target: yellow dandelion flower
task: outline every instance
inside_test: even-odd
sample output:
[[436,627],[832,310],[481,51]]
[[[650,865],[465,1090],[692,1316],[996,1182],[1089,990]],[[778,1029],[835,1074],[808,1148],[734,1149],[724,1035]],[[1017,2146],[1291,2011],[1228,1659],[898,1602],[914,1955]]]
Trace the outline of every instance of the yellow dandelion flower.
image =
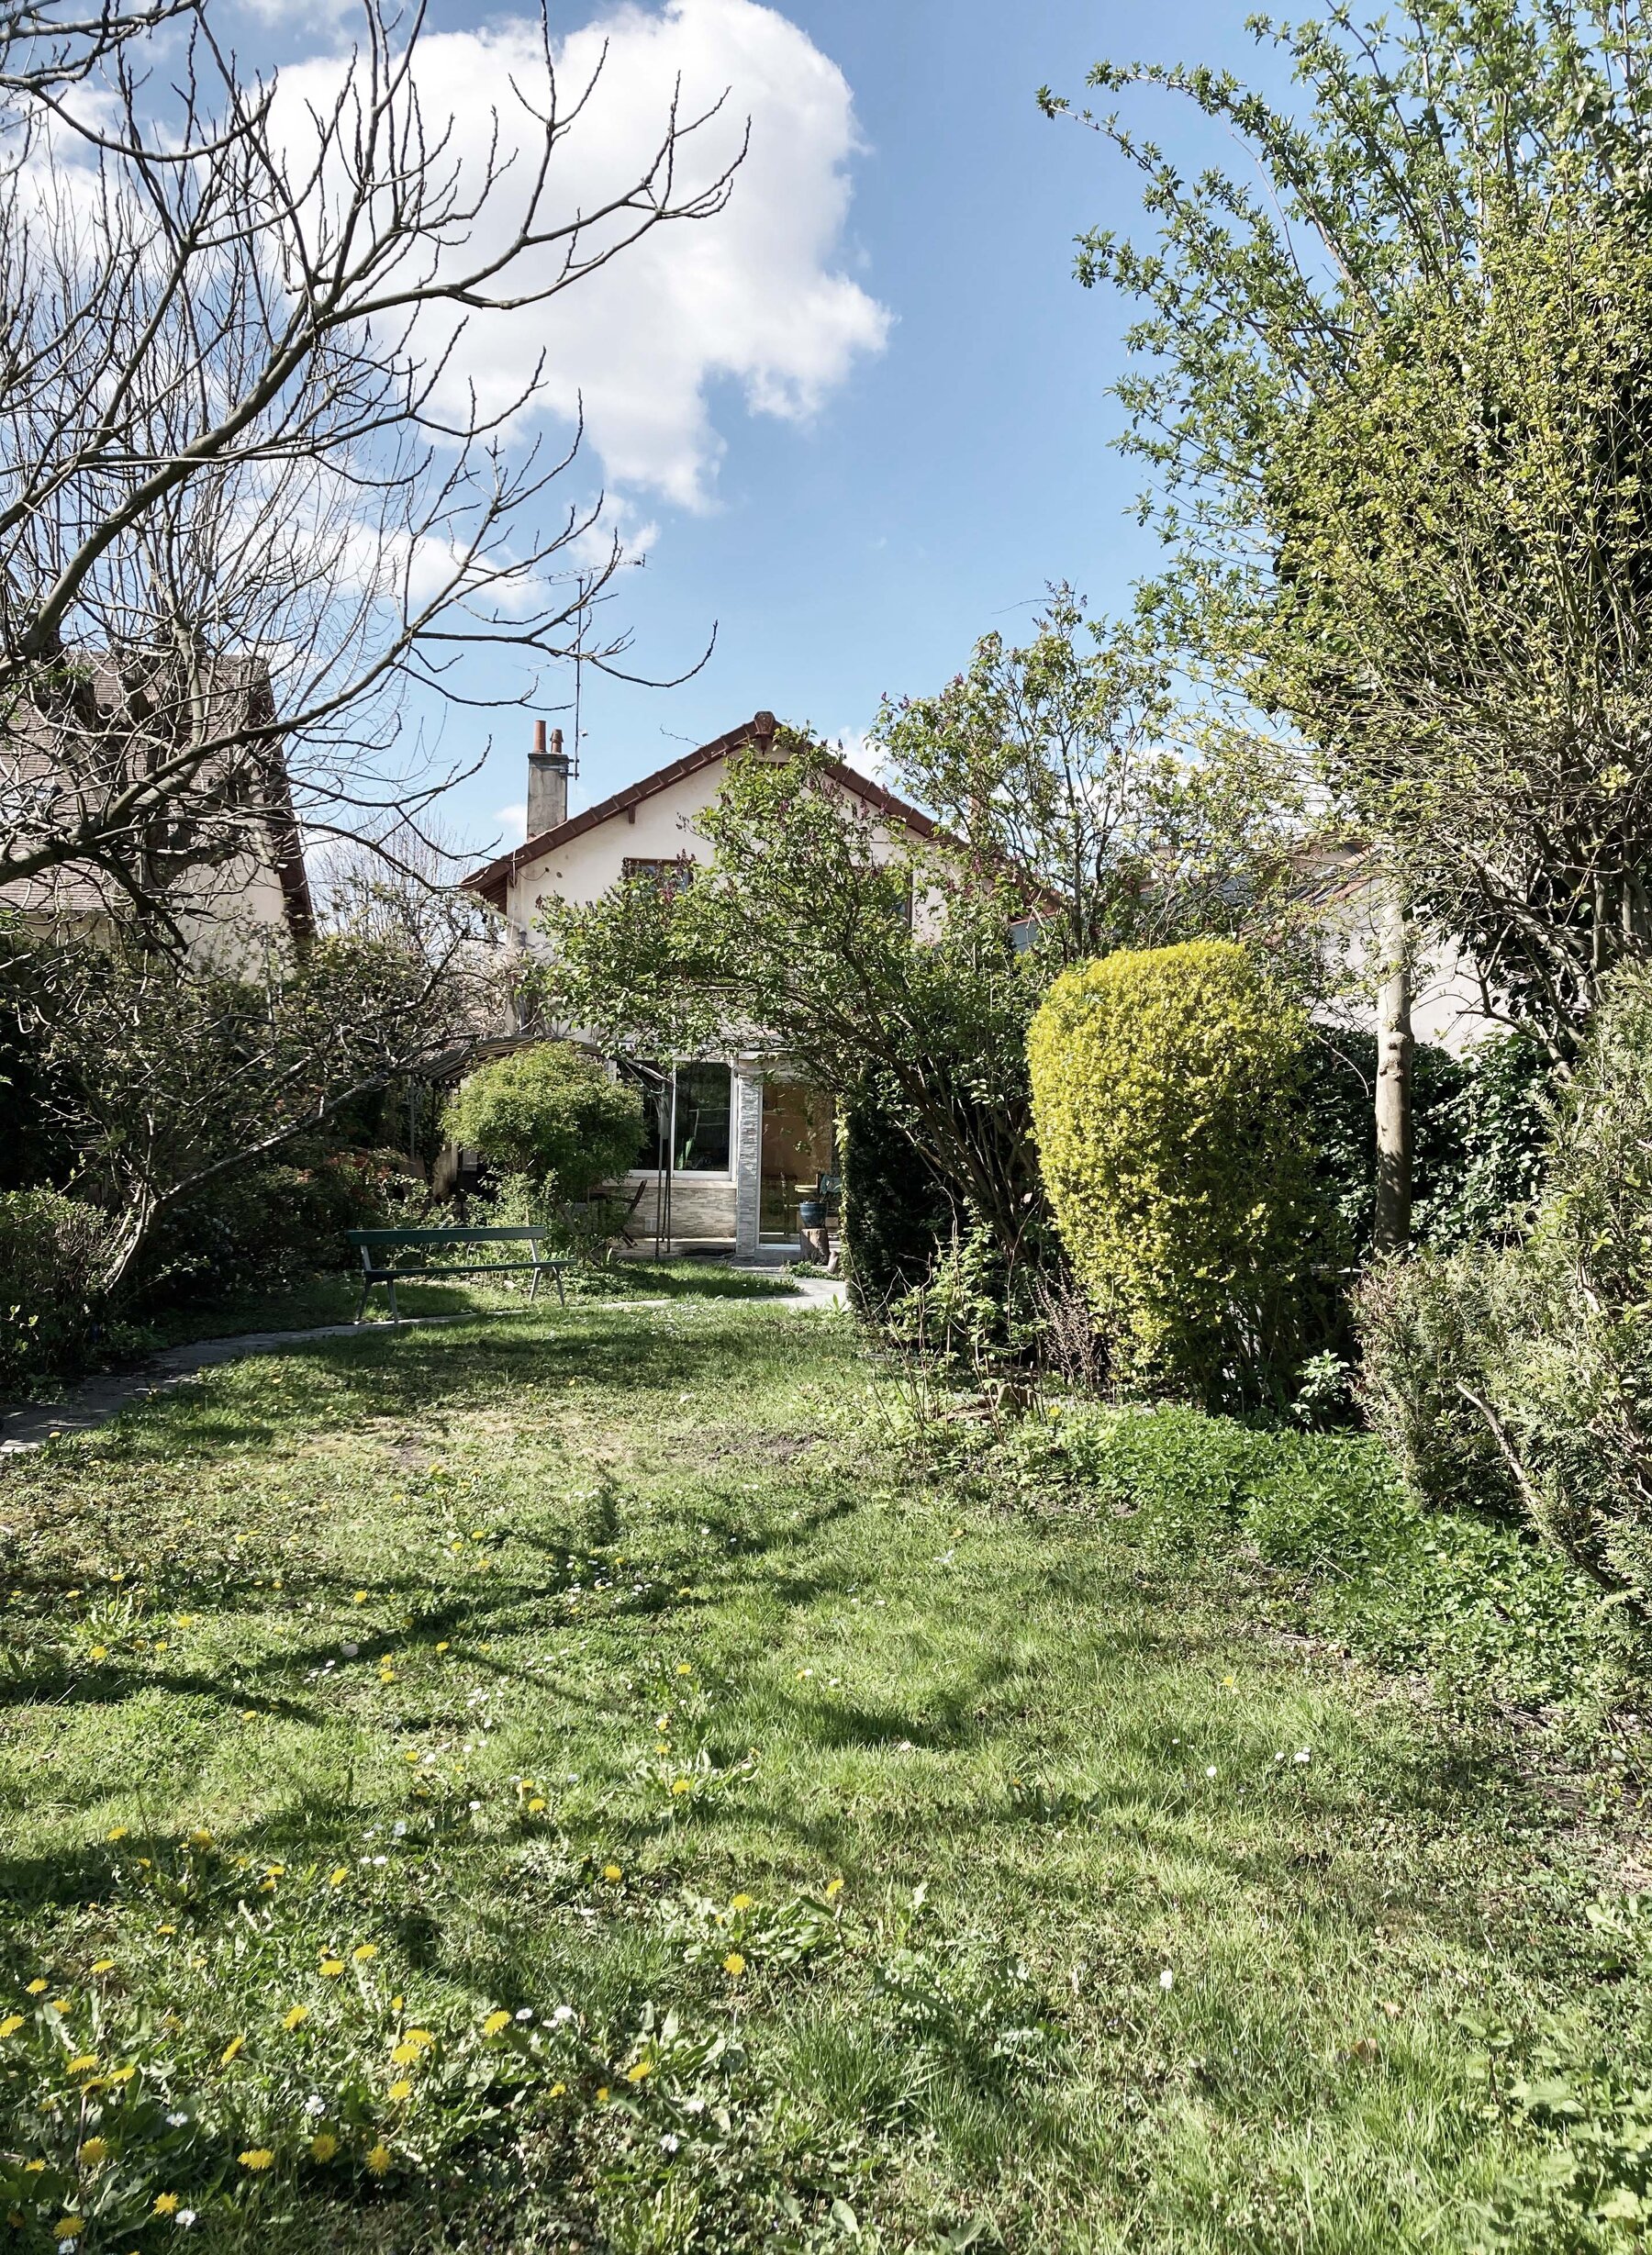
[[108,1958],[104,1958],[94,1962],[89,1970],[94,1976],[105,1974],[115,1970],[117,1961]]
[[309,2015],[310,2007],[301,2004],[294,2006],[284,2015],[283,2026],[287,2032],[292,2032],[297,2029]]
[[79,2074],[89,2073],[96,2070],[98,2063],[96,2055],[85,2054],[77,2057],[70,2060],[67,2071],[72,2074]]
[[638,2061],[626,2071],[627,2080],[634,2084],[638,2084],[648,2078],[653,2071],[653,2061],[645,2059]]
[[49,2164],[44,2159],[34,2159],[25,2164],[24,2173],[39,2173],[44,2171]]
[[597,2092],[596,2096],[597,2104],[606,2104],[609,2100],[611,2093],[608,2086],[600,2086]]
[[117,1842],[128,1836],[128,1828],[122,1825],[117,1825],[110,1829],[106,1836],[107,1840],[111,1842]]
[[108,2150],[107,2142],[103,2138],[95,2136],[84,2141],[79,2149],[78,2157],[84,2166],[95,2167],[106,2158]]
[[27,1993],[33,1995],[39,1995],[44,1993],[50,1983],[43,1978],[38,1978],[28,1985]]
[[842,1877],[834,1877],[828,1884],[825,1890],[825,1893],[828,1900],[834,1899],[843,1890],[844,1882]]
[[311,2158],[318,2163],[327,2163],[334,2158],[338,2150],[338,2141],[330,2133],[321,2132],[312,2138],[308,2149]]
[[389,2087],[388,2095],[393,2103],[402,2104],[412,2095],[414,2086],[411,2081],[406,2078],[400,2078]]
[[674,1796],[681,1796],[688,1793],[692,1791],[691,1781],[686,1777],[678,1777],[672,1781],[671,1792]]
[[190,1844],[199,1848],[207,1848],[213,1845],[213,1836],[206,1827],[197,1827],[190,1834]]
[[377,1945],[369,1941],[356,1946],[351,1953],[356,1962],[365,1962],[375,1957],[378,1953]]
[[434,1648],[438,1653],[445,1652],[451,1648],[448,1641],[444,1640],[437,1643]]
[[754,1899],[746,1892],[739,1892],[731,1899],[730,1909],[737,1913],[743,1912],[754,1907]]
[[404,2040],[394,2048],[391,2054],[393,2063],[402,2066],[417,2064],[421,2057],[421,2048],[419,2045]]
[[746,1960],[739,1951],[731,1951],[722,1961],[722,1968],[731,1978],[737,1979],[742,1976],[746,1969]]
[[394,2163],[390,2149],[381,2141],[375,2144],[365,2156],[365,2165],[373,2174],[381,2175],[386,2174]]
[[153,2204],[153,2214],[163,2216],[169,2216],[176,2213],[181,2204],[180,2194],[167,2191],[157,2195]]
[[177,1929],[175,1924],[168,1923],[162,1923],[157,1926],[157,1933],[166,1937],[175,1936]]
[[262,2172],[271,2168],[275,2158],[272,2149],[255,2148],[242,2151],[238,2157],[240,2165],[253,2172]]
[[318,1970],[321,1976],[328,1979],[336,1979],[342,1975],[346,1970],[343,1959],[329,1956],[322,1958]]
[[407,1749],[404,1754],[404,1760],[409,1764],[417,1764],[419,1758],[419,1752],[415,1749]]
[[529,1814],[539,1814],[545,1811],[547,1804],[545,1799],[541,1796],[536,1795],[529,1800],[527,1805]]
[[685,1677],[692,1675],[693,1671],[691,1665],[687,1663],[678,1663],[675,1669],[676,1675]]
[[619,1883],[623,1878],[622,1868],[616,1862],[610,1861],[603,1866],[602,1878],[610,1883]]
[[83,2217],[71,2214],[63,2216],[53,2227],[53,2236],[60,2244],[71,2243],[79,2237],[84,2227]]
[[335,1888],[342,1884],[350,1875],[349,1868],[345,1866],[338,1866],[329,1873],[329,1884]]
[[107,1657],[107,1647],[100,1643],[90,1647],[90,1658],[95,1661],[101,1661]]
[[366,1590],[357,1590],[352,1596],[352,1602],[358,1605],[364,1604],[367,1601],[369,1593]]
[[230,2042],[221,2055],[220,2065],[225,2066],[232,2062],[243,2048],[245,2040],[244,2035],[239,2034]]
[[124,2085],[135,2079],[138,2070],[130,2064],[112,2071],[108,2079],[111,2083]]
[[14,2013],[0,2021],[0,2039],[9,2037],[25,2025],[23,2015]]
[[508,2011],[497,2009],[487,2015],[483,2024],[485,2037],[492,2037],[501,2033],[510,2026],[512,2016]]
[[551,2087],[547,2093],[548,2098],[553,2099],[558,2098],[566,2094],[566,2085],[561,2082],[557,2082]]
[[422,2027],[415,2026],[406,2030],[404,2040],[420,2049],[433,2047],[436,2039],[431,2032]]

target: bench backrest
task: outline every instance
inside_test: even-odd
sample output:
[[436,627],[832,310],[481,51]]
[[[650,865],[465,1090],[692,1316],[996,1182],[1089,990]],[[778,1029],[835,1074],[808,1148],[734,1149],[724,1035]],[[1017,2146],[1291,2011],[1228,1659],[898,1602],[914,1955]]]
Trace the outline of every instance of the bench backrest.
[[508,1226],[505,1227],[351,1230],[346,1233],[347,1241],[354,1246],[365,1248],[496,1242],[526,1242],[541,1239],[552,1234],[548,1226]]

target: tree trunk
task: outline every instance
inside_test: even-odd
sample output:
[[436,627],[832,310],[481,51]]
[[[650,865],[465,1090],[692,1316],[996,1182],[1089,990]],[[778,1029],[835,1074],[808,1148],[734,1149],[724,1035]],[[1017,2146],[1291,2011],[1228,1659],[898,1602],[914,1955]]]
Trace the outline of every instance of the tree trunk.
[[1379,1254],[1403,1253],[1411,1244],[1412,1151],[1411,979],[1408,921],[1402,899],[1390,887],[1379,915],[1378,943],[1379,977],[1377,1034],[1375,1247]]

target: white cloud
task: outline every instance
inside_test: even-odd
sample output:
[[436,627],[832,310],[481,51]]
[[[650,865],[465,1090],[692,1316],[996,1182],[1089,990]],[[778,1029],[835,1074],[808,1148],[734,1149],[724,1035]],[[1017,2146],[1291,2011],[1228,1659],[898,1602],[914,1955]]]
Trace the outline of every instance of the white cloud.
[[526,838],[527,809],[525,802],[508,805],[497,809],[494,819],[498,828],[502,843],[508,844],[519,843]]
[[885,745],[865,731],[844,731],[834,742],[832,747],[838,758],[859,773],[876,782],[887,784],[887,756]]
[[[606,58],[587,106],[552,162],[549,193],[559,215],[590,210],[642,176],[658,144],[677,81],[681,117],[694,117],[727,93],[722,112],[681,151],[676,192],[709,183],[736,152],[749,116],[750,151],[720,216],[658,228],[546,307],[472,317],[444,378],[448,405],[462,408],[471,385],[486,410],[503,412],[545,361],[541,405],[571,419],[583,402],[586,436],[610,482],[695,508],[709,505],[725,440],[713,426],[709,395],[720,380],[737,384],[751,412],[805,421],[844,380],[858,356],[882,348],[890,316],[841,269],[851,160],[858,146],[850,90],[841,73],[794,23],[754,0],[669,0],[658,10],[630,4],[571,34],[553,50],[559,94],[565,105]],[[494,212],[471,230],[463,256],[505,242],[520,200],[512,184],[538,151],[529,103],[543,106],[545,79],[537,23],[508,17],[484,29],[430,34],[420,42],[418,80],[430,140],[452,118],[448,151],[478,173],[497,124],[502,148],[522,152]],[[305,103],[325,107],[342,64],[321,57],[283,73],[282,100],[289,135],[302,142]]]

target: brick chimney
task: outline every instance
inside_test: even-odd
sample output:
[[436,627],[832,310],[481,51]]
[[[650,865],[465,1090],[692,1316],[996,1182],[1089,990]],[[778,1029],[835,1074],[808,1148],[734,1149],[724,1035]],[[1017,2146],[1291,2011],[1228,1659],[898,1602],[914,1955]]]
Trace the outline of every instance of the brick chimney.
[[551,731],[548,750],[544,720],[535,720],[533,747],[529,759],[526,834],[530,840],[564,823],[567,818],[569,764],[563,751],[563,732],[560,728]]

